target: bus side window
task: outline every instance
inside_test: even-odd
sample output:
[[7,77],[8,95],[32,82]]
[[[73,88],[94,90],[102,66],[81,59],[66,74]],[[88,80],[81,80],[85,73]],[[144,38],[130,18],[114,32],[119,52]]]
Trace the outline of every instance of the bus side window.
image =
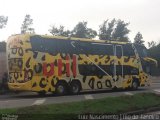
[[77,54],[84,54],[89,55],[87,54],[92,54],[92,47],[90,43],[88,42],[79,42],[79,46],[78,44],[77,49],[79,53]]
[[45,49],[43,42],[44,44],[44,41],[42,37],[38,36],[34,36],[30,38],[30,40],[32,48],[33,51],[37,51],[44,52],[44,47]]
[[71,44],[71,41],[67,40],[64,47],[65,47],[65,50],[66,54],[77,54],[76,50],[75,49]]
[[122,55],[122,47],[120,46],[116,46],[116,55],[117,57],[121,57]]
[[47,52],[53,55],[56,55],[57,51],[57,40],[53,40],[48,39],[44,40],[44,43],[43,43],[45,47],[45,52]]
[[105,53],[105,46],[104,45],[92,44],[92,51],[93,53],[91,54],[100,55],[104,55]]
[[123,55],[126,56],[135,56],[135,54],[131,44],[125,44],[123,47]]
[[106,55],[113,55],[114,54],[113,49],[113,45],[106,45],[105,52]]
[[105,45],[97,44],[92,44],[92,54],[101,55],[113,55],[113,45],[109,45],[103,44]]
[[69,54],[78,54],[76,55],[81,54],[80,47],[79,46],[79,42],[78,42],[74,40],[73,41],[67,40],[65,43],[65,52]]
[[59,53],[63,53],[67,54],[68,53],[72,54],[73,52],[72,48],[68,40],[57,40],[57,52]]
[[57,40],[57,51],[58,53],[62,53],[64,48],[63,43],[61,40]]

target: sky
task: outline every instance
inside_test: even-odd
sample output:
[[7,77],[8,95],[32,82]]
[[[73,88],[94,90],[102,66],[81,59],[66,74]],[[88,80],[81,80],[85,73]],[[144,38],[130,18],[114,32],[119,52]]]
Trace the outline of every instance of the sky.
[[98,31],[99,27],[103,22],[103,21],[108,19],[111,20],[114,18],[118,20],[119,19],[123,20],[130,23],[128,27],[131,31],[128,35],[132,43],[137,32],[141,32],[143,36],[143,41],[144,39],[147,46],[147,42],[154,41],[158,43],[160,42],[160,0],[0,0],[1,5],[0,8],[0,15],[8,16],[8,22],[6,27],[0,30],[0,41],[7,40],[8,37],[14,34],[19,34],[22,23],[26,14],[30,14],[33,21],[33,26],[37,34],[42,34],[42,35],[46,34],[50,35],[49,31],[51,24],[56,26],[63,25],[67,29],[72,30],[77,23],[81,21],[88,21],[88,27]]

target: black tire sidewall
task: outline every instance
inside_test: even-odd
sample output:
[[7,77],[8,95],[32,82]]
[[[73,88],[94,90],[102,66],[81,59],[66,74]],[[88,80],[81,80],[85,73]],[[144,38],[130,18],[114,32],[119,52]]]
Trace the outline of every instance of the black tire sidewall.
[[[74,82],[70,84],[70,90],[71,94],[78,94],[80,91],[80,85],[76,82]],[[73,87],[76,87],[76,91],[74,91]],[[77,89],[78,89],[78,90],[77,91]]]
[[[137,90],[138,88],[138,82],[137,81],[133,81],[132,84],[132,88],[133,90]],[[136,84],[136,87],[133,85]]]
[[[65,83],[61,82],[59,84],[58,82],[56,86],[56,90],[55,90],[57,95],[65,95],[67,92],[67,87]],[[60,92],[58,89],[59,86],[63,86],[63,92]]]

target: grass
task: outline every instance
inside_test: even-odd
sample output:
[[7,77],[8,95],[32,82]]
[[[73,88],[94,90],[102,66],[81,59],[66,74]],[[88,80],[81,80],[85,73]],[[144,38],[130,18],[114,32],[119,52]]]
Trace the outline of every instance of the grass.
[[[89,100],[78,102],[67,103],[57,104],[44,105],[36,106],[25,107],[21,108],[9,109],[0,109],[0,113],[3,114],[7,114],[5,113],[12,114],[22,114],[20,119],[31,118],[27,120],[31,120],[36,118],[36,117],[41,120],[42,119],[51,119],[49,118],[56,119],[76,119],[79,113],[80,114],[96,113],[103,114],[118,114],[126,112],[131,111],[142,109],[144,109],[155,106],[160,106],[160,96],[157,95],[153,93],[139,93],[141,94],[136,94],[132,96],[126,96],[112,97],[102,98],[104,99]],[[28,117],[25,116],[27,115]]]

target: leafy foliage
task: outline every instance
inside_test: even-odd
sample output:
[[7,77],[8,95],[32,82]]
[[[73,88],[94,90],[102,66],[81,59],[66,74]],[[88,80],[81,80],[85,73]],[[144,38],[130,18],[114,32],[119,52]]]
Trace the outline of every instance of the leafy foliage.
[[99,39],[104,40],[112,40],[112,33],[114,29],[113,27],[114,27],[116,21],[114,18],[111,22],[107,22],[109,21],[107,20],[102,23],[103,24],[99,26],[100,30],[99,28]]
[[97,34],[98,33],[94,30],[91,30],[93,29],[87,27],[87,22],[79,22],[74,28],[72,31],[63,29],[65,28],[65,27],[61,25],[60,24],[59,28],[55,27],[56,26],[51,26],[51,30],[50,28],[49,31],[53,36],[61,36],[68,37],[72,36],[70,37],[86,38],[94,38]]
[[129,39],[127,35],[128,33],[129,35],[130,30],[126,27],[130,24],[129,23],[125,23],[125,22],[119,19],[116,23],[116,27],[113,32],[112,36],[112,40],[126,42],[130,41],[129,40]]
[[129,41],[129,39],[127,35],[128,33],[129,35],[130,30],[126,27],[130,24],[129,23],[125,23],[125,22],[119,19],[119,20],[112,19],[111,22],[107,22],[109,21],[107,20],[102,23],[102,25],[100,25],[99,34],[99,39],[106,40],[120,41],[127,42]]
[[6,26],[8,19],[8,17],[2,16],[0,16],[0,29],[4,28]]
[[140,44],[141,45],[145,45],[142,43],[144,43],[142,34],[139,32],[138,32],[135,37],[134,39],[134,43]]
[[156,42],[154,41],[150,41],[152,42],[148,42],[148,47],[151,48],[156,46]]
[[53,36],[60,36],[69,37],[71,33],[69,30],[64,30],[65,27],[61,25],[60,26],[59,28],[58,28],[54,26],[51,26],[51,30],[50,28],[49,31]]
[[27,14],[24,19],[23,23],[21,27],[21,32],[22,34],[29,33],[35,33],[35,32],[34,28],[30,27],[33,25],[33,19],[30,18],[32,17],[28,14]]
[[149,55],[150,56],[153,58],[154,58],[159,61],[159,66],[160,64],[160,51],[159,53],[160,49],[160,44],[157,45],[148,49]]
[[154,74],[159,76],[160,74],[160,51],[159,53],[160,49],[160,43],[157,45],[153,46],[148,49],[149,56],[152,58],[156,59],[158,62],[158,69],[156,69]]
[[93,31],[92,29],[87,27],[87,22],[86,22],[82,21],[84,22],[79,22],[74,28],[71,33],[72,38],[73,37],[84,38],[92,38],[96,37],[97,33],[94,29]]

